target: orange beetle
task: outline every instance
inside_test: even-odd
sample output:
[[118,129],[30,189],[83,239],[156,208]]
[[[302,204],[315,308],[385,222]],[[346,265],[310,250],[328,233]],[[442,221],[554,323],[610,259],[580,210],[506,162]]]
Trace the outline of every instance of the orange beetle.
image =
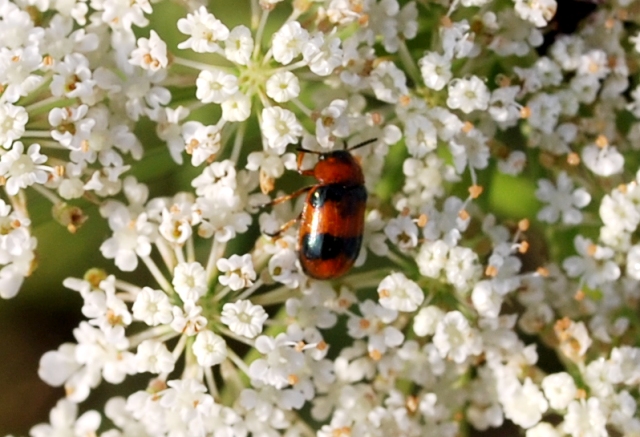
[[[344,275],[353,265],[359,253],[362,244],[367,193],[364,183],[364,176],[360,165],[349,151],[377,141],[372,139],[348,149],[322,153],[298,148],[298,172],[303,175],[316,177],[318,183],[312,186],[303,188],[291,194],[274,200],[272,204],[280,203],[308,192],[302,212],[300,216],[284,225],[278,233],[282,232],[296,222],[301,221],[298,234],[298,248],[300,264],[307,275],[316,279],[332,279]],[[304,153],[319,154],[319,160],[312,170],[300,170]]]

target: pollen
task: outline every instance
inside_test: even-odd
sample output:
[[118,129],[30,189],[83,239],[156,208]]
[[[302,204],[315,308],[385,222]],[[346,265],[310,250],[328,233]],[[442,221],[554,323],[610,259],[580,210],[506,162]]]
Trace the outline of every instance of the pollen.
[[490,265],[486,267],[485,271],[485,275],[489,277],[493,277],[497,276],[498,272],[498,270],[495,266],[491,265]]
[[331,433],[331,437],[350,437],[351,435],[351,428],[347,426],[342,427],[337,429],[334,429]]
[[415,396],[408,396],[406,400],[405,404],[407,411],[411,414],[415,413],[418,409],[419,403],[418,398]]
[[378,293],[380,298],[388,298],[390,296],[390,292],[389,291],[385,289],[382,289],[378,291]]
[[520,117],[524,119],[526,119],[530,117],[531,115],[531,110],[529,107],[525,106],[523,106],[520,110]]
[[299,378],[298,376],[294,374],[290,374],[289,376],[288,374],[287,380],[290,385],[295,385],[299,382]]
[[521,219],[518,223],[518,228],[521,232],[525,232],[529,229],[530,225],[530,223],[529,219],[525,218],[526,219]]
[[600,148],[604,148],[608,146],[609,144],[607,137],[601,134],[596,139],[595,144]]
[[465,220],[469,219],[470,216],[468,212],[464,209],[463,209],[459,211],[458,216],[461,220]]
[[575,300],[579,302],[583,301],[586,296],[583,290],[581,289],[580,289],[575,293],[574,298]]
[[375,361],[379,361],[382,357],[382,355],[380,351],[376,349],[372,349],[369,353],[370,358],[374,360]]
[[578,154],[574,152],[572,152],[567,155],[567,163],[572,166],[576,166],[580,164],[581,160]]
[[359,323],[360,328],[363,329],[367,329],[371,326],[371,322],[369,320],[365,319],[361,319]]
[[420,214],[417,221],[417,226],[421,228],[425,227],[428,223],[429,219],[428,215],[423,213],[424,214]]
[[536,273],[542,277],[546,278],[547,277],[549,276],[549,272],[547,268],[543,267],[539,267],[536,269]]
[[530,246],[528,242],[526,241],[522,241],[519,246],[518,251],[519,253],[524,254],[528,252]]
[[373,112],[371,115],[371,121],[372,121],[374,125],[381,125],[384,120],[383,119],[382,115],[378,112]]
[[471,185],[468,190],[471,198],[476,199],[481,195],[483,191],[483,187],[479,185]]

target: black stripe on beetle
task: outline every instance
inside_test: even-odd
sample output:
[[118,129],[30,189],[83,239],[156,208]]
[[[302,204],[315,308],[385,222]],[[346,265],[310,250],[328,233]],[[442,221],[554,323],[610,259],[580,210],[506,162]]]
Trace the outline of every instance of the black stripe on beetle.
[[302,252],[301,255],[310,260],[330,260],[336,258],[342,254],[348,259],[356,259],[362,242],[362,236],[348,237],[338,237],[330,234],[322,233],[316,234],[307,234],[303,236]]
[[323,207],[326,202],[335,202],[340,205],[339,215],[346,217],[352,215],[357,212],[358,205],[366,202],[367,198],[367,193],[365,187],[361,185],[347,186],[340,184],[330,184],[328,185],[321,185],[316,187],[313,192],[310,199],[310,205],[315,209]]

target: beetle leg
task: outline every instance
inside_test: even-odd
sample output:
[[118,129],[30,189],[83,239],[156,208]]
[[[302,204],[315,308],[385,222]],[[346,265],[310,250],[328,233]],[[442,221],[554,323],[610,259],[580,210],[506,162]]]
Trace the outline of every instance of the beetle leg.
[[293,225],[301,219],[302,215],[302,213],[295,217],[296,218],[290,220],[285,223],[274,233],[266,233],[264,234],[272,238],[278,238],[285,232]]
[[308,186],[297,190],[292,193],[277,198],[272,200],[272,201],[265,204],[262,206],[275,205],[282,203],[291,199],[299,196],[310,190],[314,186]]
[[303,170],[301,167],[302,167],[302,162],[304,158],[305,153],[309,153],[309,152],[303,149],[298,149],[299,153],[297,157],[297,170],[299,174],[306,176],[314,176],[314,169]]

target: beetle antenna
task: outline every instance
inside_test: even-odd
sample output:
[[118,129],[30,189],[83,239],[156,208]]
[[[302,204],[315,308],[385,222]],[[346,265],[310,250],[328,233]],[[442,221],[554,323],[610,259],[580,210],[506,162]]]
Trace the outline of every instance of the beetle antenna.
[[360,143],[346,150],[351,151],[365,146],[377,141],[377,138],[373,138]]
[[344,139],[343,142],[343,150],[347,151],[348,149],[349,151],[348,146],[346,139]]
[[319,155],[323,155],[323,152],[316,151],[303,148],[304,147],[298,147],[296,150],[296,151],[306,153],[314,154]]

